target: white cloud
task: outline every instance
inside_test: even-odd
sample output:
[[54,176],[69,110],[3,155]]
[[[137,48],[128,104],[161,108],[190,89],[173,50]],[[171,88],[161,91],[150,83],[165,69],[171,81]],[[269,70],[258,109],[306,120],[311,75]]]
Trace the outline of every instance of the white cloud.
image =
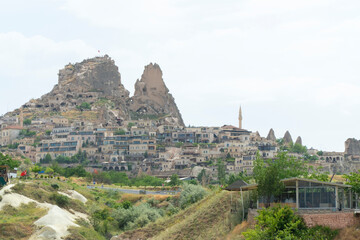
[[[271,126],[282,135],[286,129],[303,136],[305,144],[326,149],[343,150],[343,142],[347,136],[360,132],[357,122],[360,118],[358,111],[359,105],[360,71],[358,67],[360,51],[358,44],[360,40],[358,10],[360,6],[358,1],[322,0],[305,0],[299,1],[279,0],[207,1],[173,0],[107,0],[103,1],[89,0],[59,0],[50,8],[52,15],[34,16],[23,16],[27,21],[13,28],[17,32],[0,34],[1,69],[0,74],[1,82],[10,79],[5,91],[9,93],[1,106],[0,113],[4,112],[9,98],[11,108],[19,106],[31,97],[37,97],[50,90],[57,81],[56,72],[69,62],[77,62],[96,54],[95,46],[111,56],[119,67],[123,83],[132,92],[135,80],[140,77],[144,66],[150,62],[159,62],[164,74],[164,80],[174,97],[187,123],[203,125],[221,125],[227,123],[236,123],[238,105],[243,103],[246,127],[266,133]],[[49,20],[53,24],[72,24],[72,31],[55,33],[37,25]],[[39,2],[32,4],[36,8]]]
[[0,33],[0,50],[1,54],[0,63],[1,67],[0,76],[0,80],[2,84],[2,93],[0,96],[0,114],[18,107],[32,98],[36,98],[51,90],[53,86],[57,83],[57,71],[69,62],[81,61],[83,59],[93,55],[97,51],[82,40],[62,41],[57,41],[38,35],[28,37],[18,32],[10,32],[8,33]]

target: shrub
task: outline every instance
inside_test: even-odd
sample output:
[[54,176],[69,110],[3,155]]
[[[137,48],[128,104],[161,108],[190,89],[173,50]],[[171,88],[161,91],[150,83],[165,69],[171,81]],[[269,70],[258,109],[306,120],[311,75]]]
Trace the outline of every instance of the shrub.
[[332,239],[336,236],[337,232],[325,227],[318,226],[313,228],[307,228],[303,220],[300,216],[295,215],[294,211],[288,207],[279,207],[275,207],[261,210],[258,216],[255,218],[257,222],[254,229],[250,229],[243,233],[246,239],[250,240],[273,239],[315,239],[328,240]]
[[158,205],[160,202],[160,201],[153,198],[150,198],[147,202],[150,206],[154,207]]
[[66,207],[69,203],[69,198],[66,196],[59,194],[55,193],[50,196],[50,199],[55,201],[57,206],[64,208],[62,207]]
[[117,223],[119,228],[129,230],[127,229],[132,229],[145,226],[147,223],[155,221],[155,220],[163,215],[163,211],[155,208],[152,208],[149,204],[145,203],[135,207],[132,207],[128,209],[120,208],[116,210],[112,213],[112,216]]
[[121,203],[121,207],[125,209],[128,209],[132,207],[132,203],[128,200],[125,200],[125,201]]
[[205,197],[207,193],[205,189],[199,185],[185,184],[181,193],[179,203],[180,203],[180,207],[183,209],[192,204],[200,200],[204,197]]
[[82,102],[81,105],[75,107],[78,109],[82,111],[85,110],[90,110],[91,108],[91,104],[87,102]]
[[59,188],[59,185],[57,184],[51,184],[51,187],[56,190],[60,189]]
[[170,203],[169,204],[166,210],[166,214],[169,216],[170,216],[179,212],[179,208],[175,207]]

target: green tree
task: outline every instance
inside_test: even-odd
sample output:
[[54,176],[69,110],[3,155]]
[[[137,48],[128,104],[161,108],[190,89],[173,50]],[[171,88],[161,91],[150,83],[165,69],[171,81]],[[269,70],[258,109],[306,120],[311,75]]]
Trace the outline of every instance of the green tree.
[[344,177],[347,181],[347,185],[348,184],[352,186],[352,190],[358,194],[360,194],[360,170],[356,171],[358,172],[352,172],[348,174],[345,174]]
[[197,179],[200,183],[201,182],[203,181],[203,177],[207,178],[206,170],[204,169],[203,168],[199,174],[198,174]]
[[91,104],[87,102],[82,102],[81,105],[77,106],[76,108],[82,111],[85,110],[91,110]]
[[292,152],[296,153],[303,154],[307,153],[307,148],[306,146],[302,146],[301,144],[296,143],[294,144],[290,144],[290,146],[289,151]]
[[170,180],[169,185],[171,186],[175,186],[180,185],[180,181],[178,176],[177,174],[173,174],[170,178]]
[[31,131],[28,129],[24,130],[26,129],[24,129],[20,131],[19,136],[22,137],[32,137],[37,134],[36,133],[35,131]]
[[326,182],[329,181],[329,172],[322,172],[323,167],[319,167],[315,169],[312,167],[314,166],[310,166],[309,169],[310,174],[306,177],[310,179],[315,179],[317,180]]
[[276,168],[274,164],[269,164],[265,165],[264,160],[258,157],[255,162],[255,166],[253,172],[254,178],[257,184],[258,184],[257,189],[258,195],[263,198],[266,207],[269,207],[270,205],[271,198],[274,197],[276,202],[284,189],[284,185],[281,181],[280,174],[280,169]]
[[9,144],[7,147],[10,149],[17,149],[20,144],[18,143],[12,143],[14,144]]
[[258,192],[259,196],[263,197],[267,207],[270,203],[271,197],[274,197],[277,201],[284,188],[283,182],[279,181],[286,178],[297,177],[304,177],[308,176],[308,169],[304,161],[299,160],[294,157],[289,156],[286,152],[281,152],[273,159],[262,159],[258,152],[255,162],[254,166],[253,175],[255,180],[258,185]]
[[25,119],[23,122],[24,125],[31,125],[31,121],[32,123],[31,119]]
[[221,185],[224,185],[226,182],[226,168],[223,161],[220,158],[217,163],[218,177],[218,179]]
[[52,162],[52,158],[50,154],[48,152],[45,156],[45,157],[42,162],[43,163],[51,163]]
[[32,167],[31,170],[32,172],[37,173],[41,171],[42,169],[40,166],[36,165]]
[[46,174],[52,175],[54,172],[54,170],[52,168],[48,167],[47,167],[45,171]]
[[126,134],[125,130],[121,129],[116,131],[115,130],[114,135],[125,135]]
[[9,155],[5,155],[1,153],[0,154],[0,165],[7,165],[11,170],[15,168],[20,166],[20,161],[14,160]]
[[251,176],[248,176],[246,171],[244,172],[240,172],[237,174],[233,174],[233,173],[229,175],[229,177],[227,183],[229,185],[233,183],[238,180],[242,180],[246,182],[248,182],[251,178]]

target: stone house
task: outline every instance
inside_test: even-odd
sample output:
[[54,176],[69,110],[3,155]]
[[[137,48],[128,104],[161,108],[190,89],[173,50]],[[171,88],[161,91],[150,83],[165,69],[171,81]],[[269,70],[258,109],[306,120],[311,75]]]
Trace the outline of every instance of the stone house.
[[5,146],[11,144],[12,144],[13,140],[14,140],[18,137],[20,133],[23,128],[20,126],[8,126],[0,130],[0,146]]

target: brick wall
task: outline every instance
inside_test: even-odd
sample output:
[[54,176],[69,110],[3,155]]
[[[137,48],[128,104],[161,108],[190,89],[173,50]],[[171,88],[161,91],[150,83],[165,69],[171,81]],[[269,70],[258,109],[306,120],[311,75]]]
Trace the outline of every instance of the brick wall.
[[318,225],[327,226],[333,229],[338,229],[354,225],[360,223],[360,218],[355,216],[353,212],[337,212],[335,213],[329,213],[307,214],[298,214],[303,218],[305,222],[308,227],[312,227]]

